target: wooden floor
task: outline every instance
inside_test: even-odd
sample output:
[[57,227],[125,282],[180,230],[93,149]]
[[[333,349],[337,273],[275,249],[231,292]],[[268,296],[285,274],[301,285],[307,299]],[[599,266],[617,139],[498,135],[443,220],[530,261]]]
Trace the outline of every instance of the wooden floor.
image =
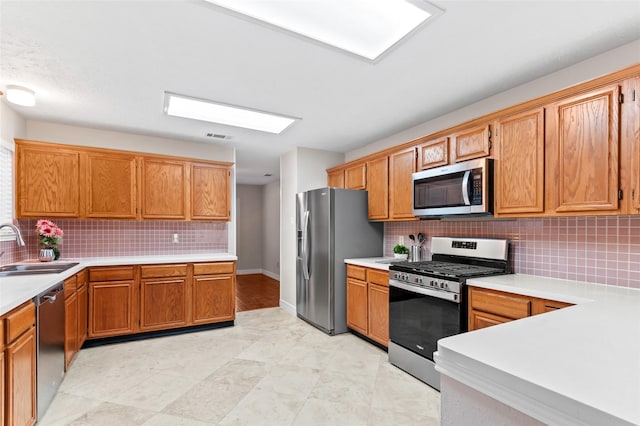
[[279,306],[280,290],[280,282],[265,275],[259,274],[250,274],[248,275],[236,275],[236,311],[238,312]]

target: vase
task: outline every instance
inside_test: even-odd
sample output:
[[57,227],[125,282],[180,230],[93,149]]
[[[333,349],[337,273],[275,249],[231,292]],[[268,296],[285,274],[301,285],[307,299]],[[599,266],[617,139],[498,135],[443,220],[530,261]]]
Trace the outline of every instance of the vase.
[[54,260],[55,258],[54,248],[45,247],[40,249],[38,256],[39,261],[44,262],[50,262]]
[[404,254],[394,253],[394,258],[399,259],[406,260],[408,258],[408,254]]

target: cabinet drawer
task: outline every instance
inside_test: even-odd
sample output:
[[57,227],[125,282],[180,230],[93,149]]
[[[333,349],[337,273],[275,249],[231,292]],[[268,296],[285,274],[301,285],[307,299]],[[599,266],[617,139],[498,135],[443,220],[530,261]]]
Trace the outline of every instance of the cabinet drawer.
[[76,292],[77,286],[77,276],[75,275],[71,277],[70,277],[65,280],[64,281],[64,295],[65,299],[69,297]]
[[89,270],[85,269],[80,272],[76,274],[77,280],[77,288],[81,288],[83,286],[87,284],[88,280],[88,271]]
[[531,315],[531,301],[528,297],[482,289],[470,288],[470,299],[472,309],[484,312],[491,313],[507,318],[516,319],[527,317]]
[[367,269],[367,282],[382,285],[388,288],[389,274],[387,271],[384,271],[372,269]]
[[162,277],[169,277],[186,276],[187,272],[187,264],[169,264],[167,265],[147,265],[141,266],[141,278]]
[[235,262],[216,262],[214,263],[206,263],[194,264],[194,275],[206,275],[228,273],[233,273]]
[[349,264],[347,264],[347,276],[353,278],[363,281],[366,281],[366,270],[364,267],[356,266]]
[[112,281],[129,280],[133,279],[134,275],[134,266],[127,266],[125,267],[116,267],[94,268],[90,268],[90,281],[94,282],[105,281]]
[[6,316],[6,340],[8,344],[12,342],[25,332],[35,325],[35,304],[31,301],[12,311]]

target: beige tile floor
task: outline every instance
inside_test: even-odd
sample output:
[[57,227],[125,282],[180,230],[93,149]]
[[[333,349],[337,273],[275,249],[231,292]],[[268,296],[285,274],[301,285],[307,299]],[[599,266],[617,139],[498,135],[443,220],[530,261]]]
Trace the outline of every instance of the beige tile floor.
[[165,425],[169,426],[214,424],[221,425],[438,425],[440,421],[440,395],[436,391],[388,363],[387,353],[350,334],[329,337],[279,307],[239,313],[234,327],[83,349],[78,355],[45,416],[38,425]]

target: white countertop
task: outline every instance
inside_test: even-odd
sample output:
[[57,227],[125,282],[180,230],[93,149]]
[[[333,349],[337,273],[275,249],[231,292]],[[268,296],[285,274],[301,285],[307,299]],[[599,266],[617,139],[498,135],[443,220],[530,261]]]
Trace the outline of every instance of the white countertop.
[[[70,259],[66,258],[52,263],[64,263],[77,262],[77,265],[59,274],[39,274],[20,276],[0,277],[0,315],[4,314],[28,300],[33,298],[63,280],[87,267],[94,266],[102,266],[148,264],[192,262],[223,261],[237,260],[237,256],[224,253],[215,253],[213,254],[156,255],[143,256],[102,257],[94,258]],[[40,263],[32,260],[19,263]]]
[[396,259],[392,257],[373,257],[369,258],[363,258],[345,259],[344,263],[360,266],[388,271],[390,266],[391,262],[402,261],[404,260],[400,259]]
[[518,274],[467,280],[469,285],[573,303],[577,305],[556,311],[442,339],[438,343],[438,351],[435,356],[438,371],[444,374],[548,424],[640,425],[640,290]]

